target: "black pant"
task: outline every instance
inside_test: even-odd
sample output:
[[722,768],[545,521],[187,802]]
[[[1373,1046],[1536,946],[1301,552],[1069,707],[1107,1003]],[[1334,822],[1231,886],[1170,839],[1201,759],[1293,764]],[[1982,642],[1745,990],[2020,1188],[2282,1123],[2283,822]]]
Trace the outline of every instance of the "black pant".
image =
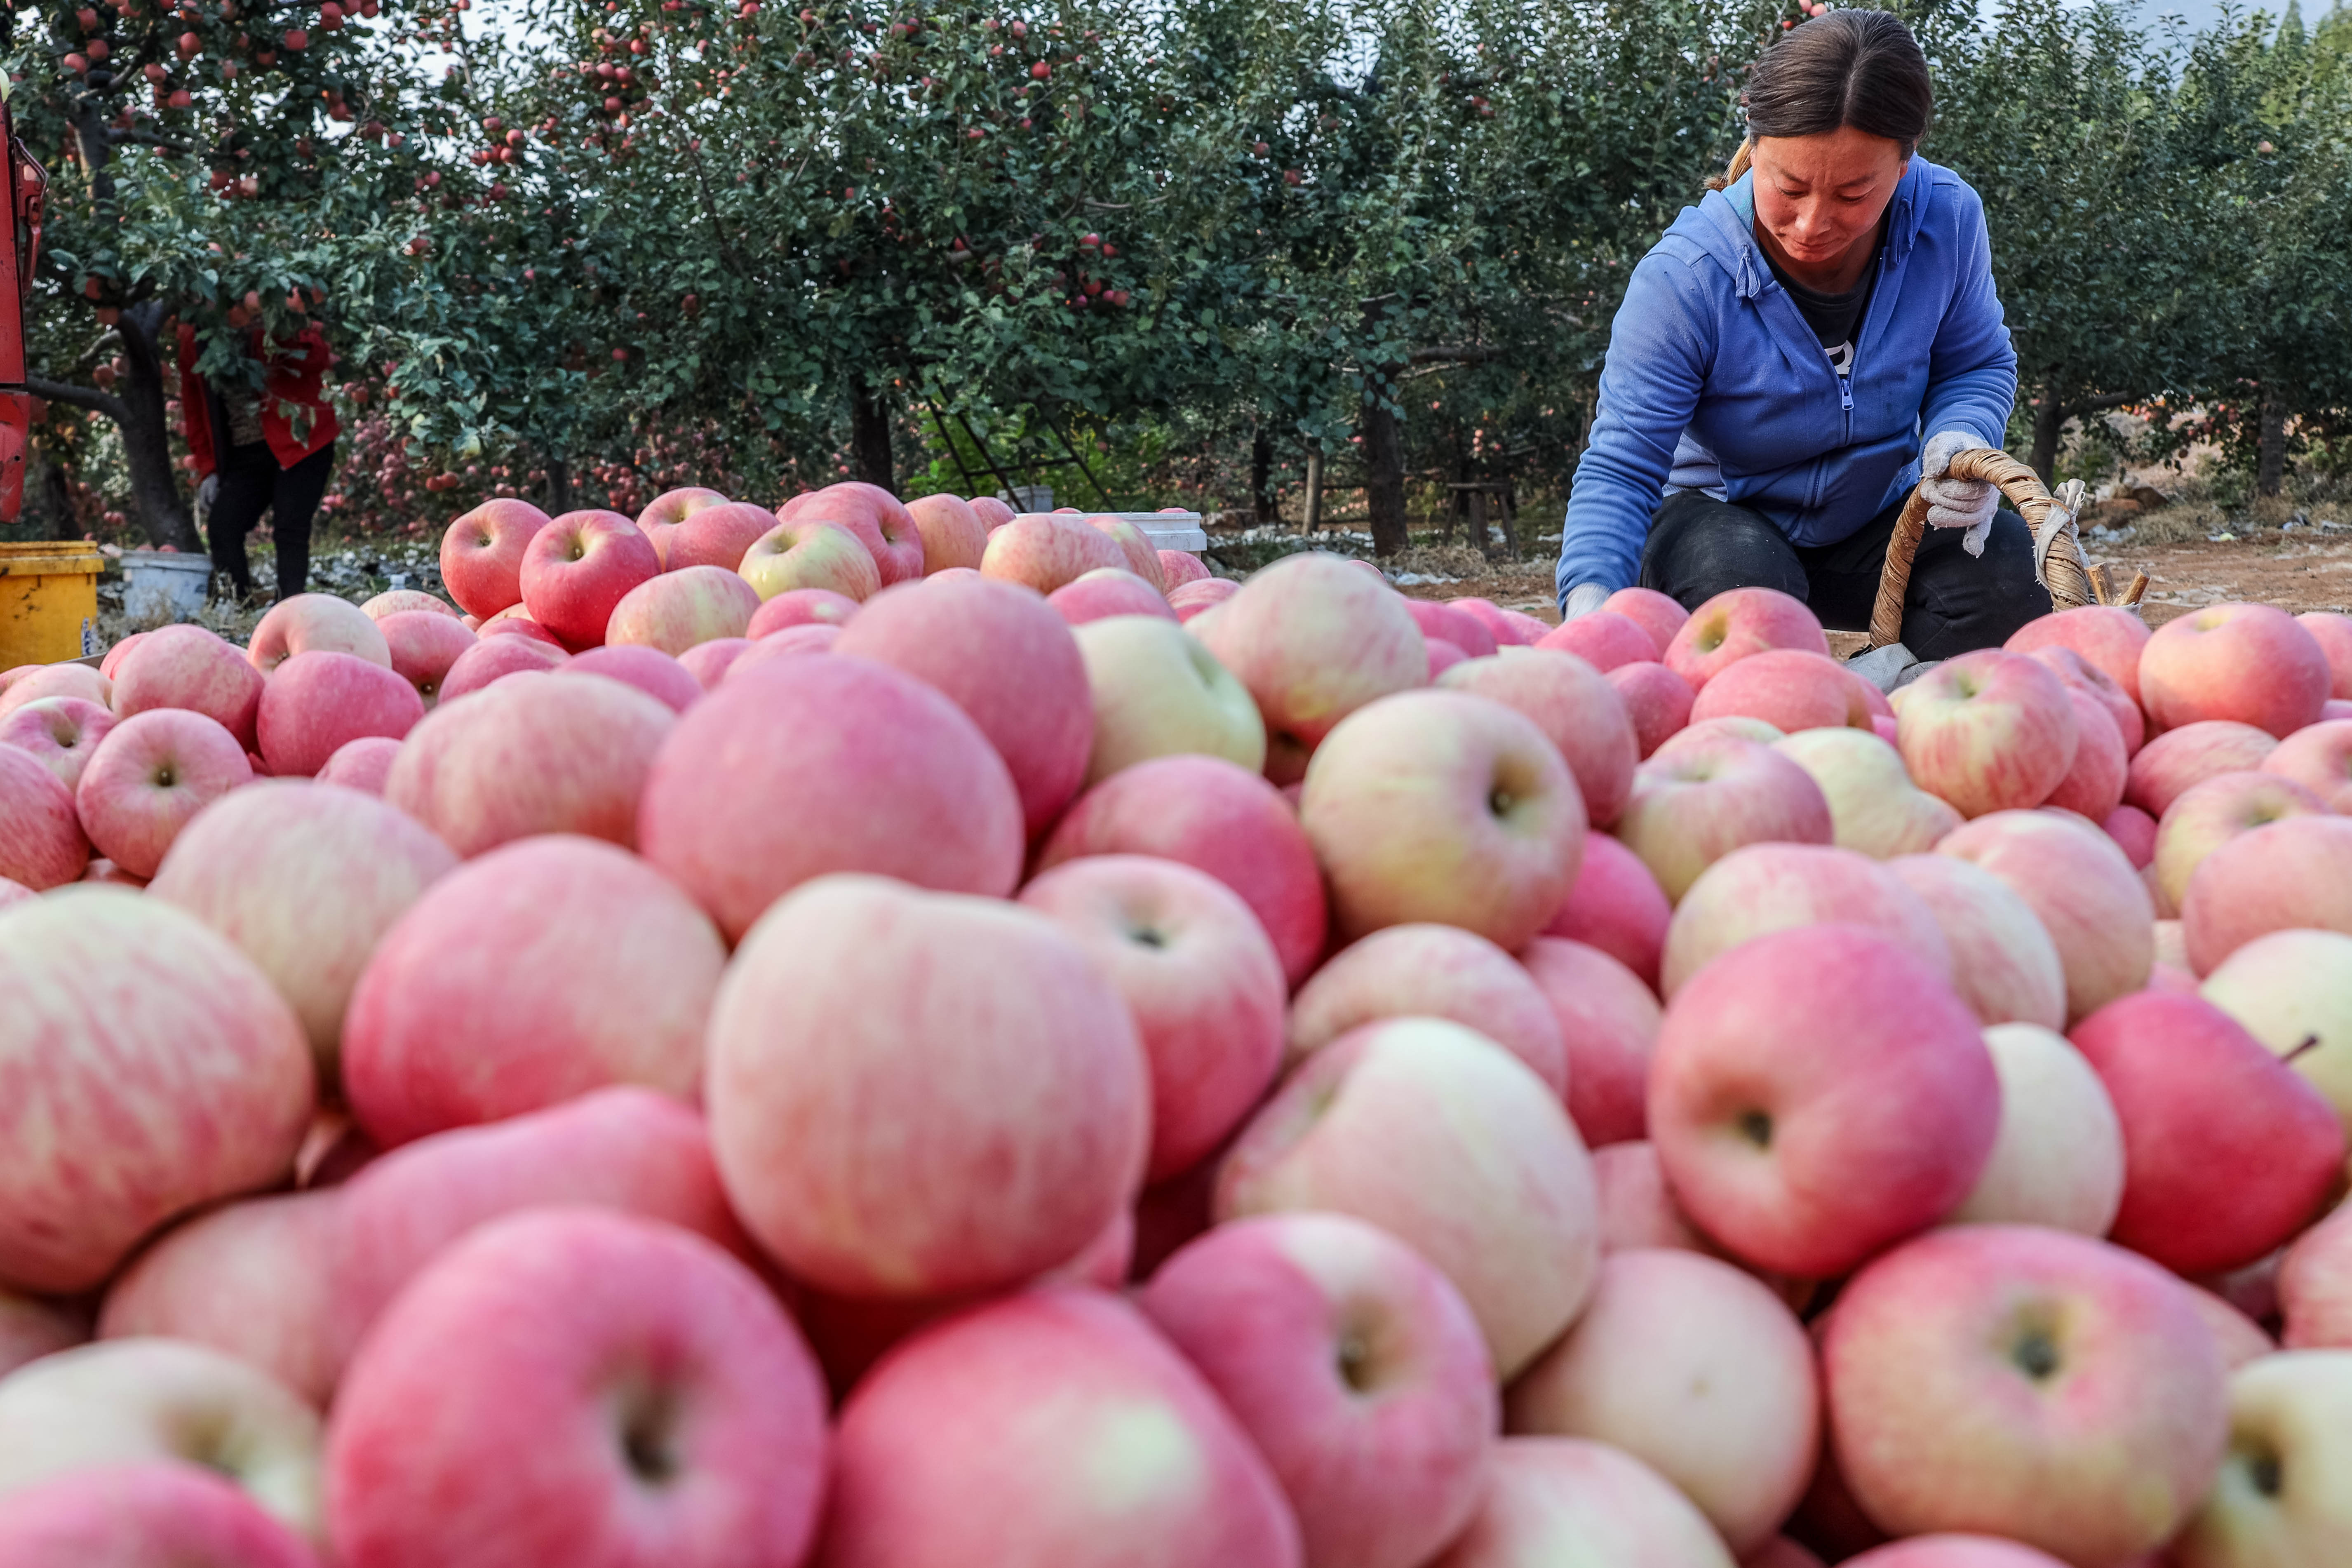
[[[1692,610],[1718,593],[1747,585],[1774,588],[1809,605],[1825,628],[1867,631],[1890,539],[1903,506],[1893,504],[1847,539],[1827,546],[1796,547],[1760,513],[1693,491],[1669,496],[1654,514],[1641,563],[1641,585],[1664,593]],[[2032,531],[2021,517],[2005,508],[1997,511],[1980,559],[1962,550],[1962,530],[1929,529],[1915,556],[1905,608],[1901,640],[1916,658],[1930,661],[2002,644],[2019,627],[2053,609],[2050,595],[2034,581]]]
[[218,468],[219,484],[207,522],[209,550],[215,568],[228,575],[241,598],[251,592],[245,538],[265,511],[271,512],[278,568],[278,596],[282,599],[302,593],[306,586],[312,519],[327,487],[334,461],[331,443],[284,469],[265,442],[230,447]]

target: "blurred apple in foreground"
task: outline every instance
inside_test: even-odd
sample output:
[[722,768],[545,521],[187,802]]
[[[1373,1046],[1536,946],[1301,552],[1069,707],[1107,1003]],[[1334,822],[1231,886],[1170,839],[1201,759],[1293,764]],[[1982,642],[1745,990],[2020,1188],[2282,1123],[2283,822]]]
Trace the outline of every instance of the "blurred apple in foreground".
[[1398,1016],[1423,1016],[1451,1020],[1481,1032],[1513,1052],[1559,1094],[1570,1082],[1559,1022],[1543,991],[1510,954],[1482,937],[1451,925],[1407,924],[1375,932],[1333,955],[1299,991],[1290,1005],[1286,1068],[1362,1025]]
[[1734,1559],[1699,1510],[1669,1483],[1638,1460],[1608,1444],[1575,1439],[1520,1436],[1505,1439],[1496,1447],[1494,1484],[1469,1529],[1431,1568],[1522,1568],[1556,1563],[1655,1564],[1684,1568],[1734,1568]]

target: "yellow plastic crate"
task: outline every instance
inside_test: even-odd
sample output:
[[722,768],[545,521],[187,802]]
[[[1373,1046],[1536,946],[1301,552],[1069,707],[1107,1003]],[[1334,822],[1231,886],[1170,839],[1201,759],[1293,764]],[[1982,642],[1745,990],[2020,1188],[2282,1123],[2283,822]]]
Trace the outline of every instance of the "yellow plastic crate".
[[105,562],[96,548],[81,542],[0,542],[0,670],[33,663],[51,663],[78,658],[96,650],[97,584]]

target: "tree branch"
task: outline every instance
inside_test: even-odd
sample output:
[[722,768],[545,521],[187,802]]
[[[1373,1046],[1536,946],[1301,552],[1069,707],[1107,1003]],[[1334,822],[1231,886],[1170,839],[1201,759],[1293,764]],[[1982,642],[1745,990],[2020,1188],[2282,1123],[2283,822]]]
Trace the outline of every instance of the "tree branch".
[[1417,349],[1411,352],[1410,362],[1414,364],[1473,363],[1488,362],[1505,357],[1505,350],[1492,347],[1459,345],[1447,346],[1442,345]]
[[127,412],[121,399],[94,389],[28,376],[26,382],[27,391],[47,400],[81,408],[102,415],[120,425],[126,421]]
[[2134,393],[2107,395],[2080,404],[2063,405],[2063,417],[2071,418],[2108,410],[2142,401],[2147,395]]

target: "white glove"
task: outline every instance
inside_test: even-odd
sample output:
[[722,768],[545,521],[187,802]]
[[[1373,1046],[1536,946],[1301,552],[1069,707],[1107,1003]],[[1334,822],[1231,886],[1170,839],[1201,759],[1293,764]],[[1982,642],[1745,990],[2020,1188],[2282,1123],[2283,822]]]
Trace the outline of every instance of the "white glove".
[[1979,557],[2000,496],[1990,481],[1948,478],[1950,461],[1957,453],[1984,446],[1983,440],[1970,432],[1943,431],[1929,437],[1922,455],[1922,489],[1930,504],[1926,521],[1931,528],[1958,528],[1968,530],[1961,545],[1973,557]]
[[219,483],[219,474],[215,472],[204,477],[196,489],[196,503],[199,508],[208,512],[215,503]]
[[1601,584],[1587,583],[1571,590],[1562,606],[1563,624],[1601,609],[1610,595],[1610,591]]

